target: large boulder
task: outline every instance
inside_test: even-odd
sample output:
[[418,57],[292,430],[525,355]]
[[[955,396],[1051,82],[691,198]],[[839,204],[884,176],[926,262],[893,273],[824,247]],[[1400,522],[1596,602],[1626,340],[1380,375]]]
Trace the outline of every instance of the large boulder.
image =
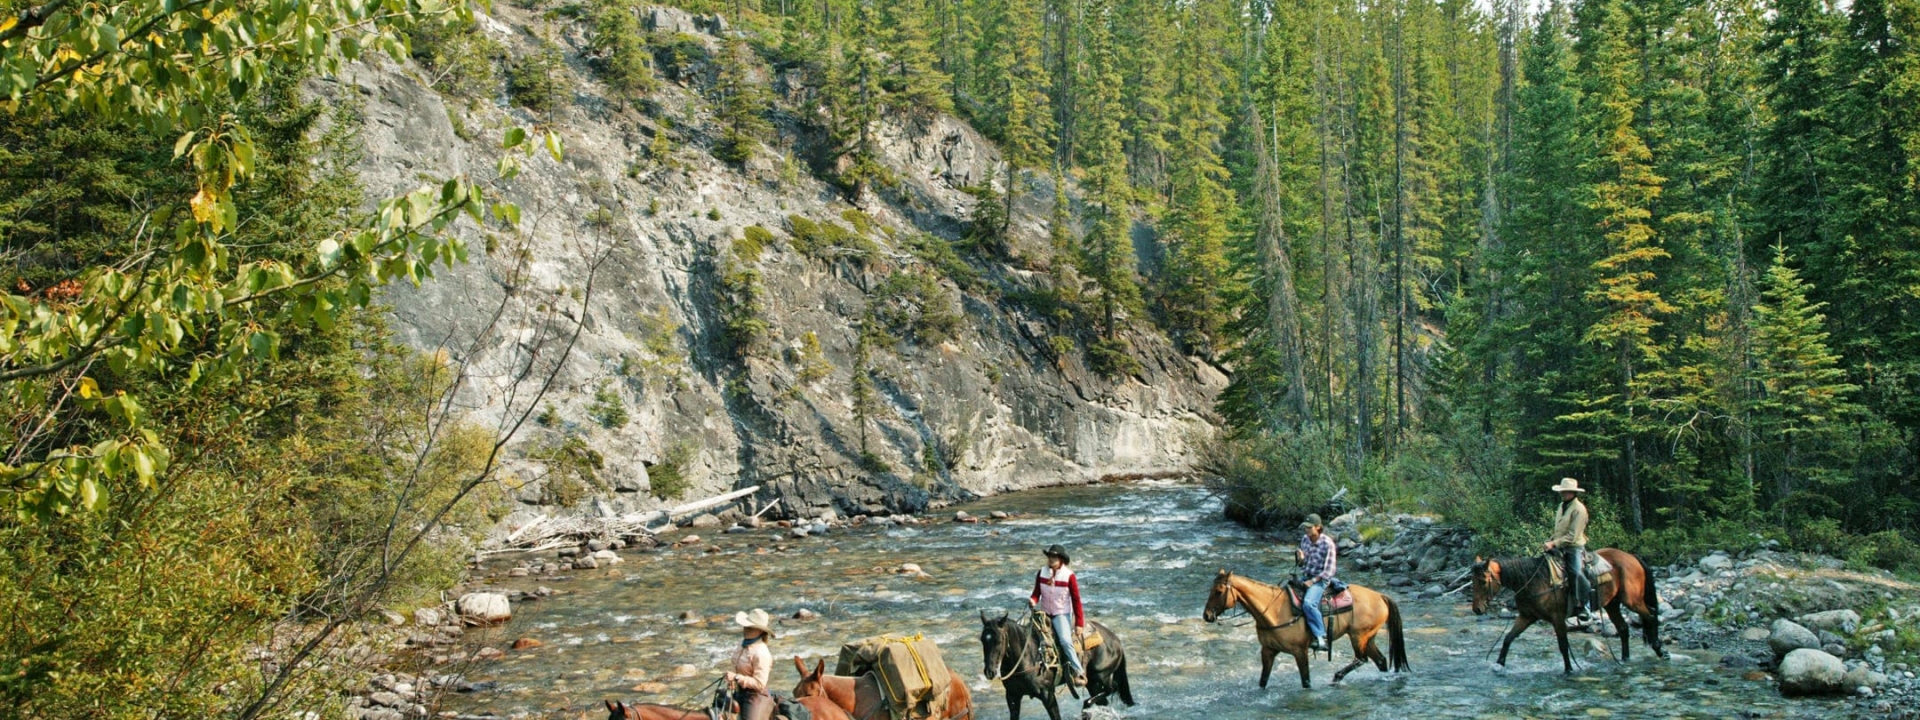
[[1768,644],[1777,659],[1800,649],[1816,649],[1820,647],[1820,640],[1812,631],[1792,621],[1783,618],[1775,621],[1768,639]]
[[468,593],[458,600],[457,607],[462,621],[469,626],[489,626],[504,623],[511,619],[512,615],[509,599],[503,593]]
[[1841,694],[1852,690],[1845,685],[1846,670],[1841,660],[1821,650],[1803,648],[1791,652],[1781,661],[1778,671],[1781,692],[1787,696]]
[[1733,565],[1732,559],[1726,555],[1716,552],[1703,558],[1698,562],[1698,566],[1702,571],[1710,574],[1718,571],[1731,569]]
[[1810,629],[1830,631],[1843,634],[1852,633],[1857,627],[1861,620],[1861,616],[1855,611],[1850,609],[1842,609],[1806,614],[1796,618],[1798,623]]

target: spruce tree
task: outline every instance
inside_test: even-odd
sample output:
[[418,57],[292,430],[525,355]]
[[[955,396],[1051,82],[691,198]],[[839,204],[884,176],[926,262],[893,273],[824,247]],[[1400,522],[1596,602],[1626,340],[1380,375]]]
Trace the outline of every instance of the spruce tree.
[[[881,84],[888,96],[886,106],[911,113],[922,114],[951,112],[951,77],[940,69],[940,58],[934,51],[927,27],[931,15],[926,0],[889,0],[878,13],[879,25],[883,32],[880,50],[886,58]],[[871,0],[862,0],[863,12],[872,13]]]
[[1773,260],[1762,280],[1761,301],[1755,307],[1753,382],[1759,390],[1750,412],[1764,472],[1773,476],[1769,490],[1776,505],[1790,499],[1818,469],[1817,456],[1834,445],[1843,420],[1855,411],[1849,396],[1860,388],[1848,382],[1838,355],[1829,348],[1824,316],[1819,313],[1824,304],[1810,301],[1811,288],[1794,270],[1784,246],[1776,245]]
[[1116,340],[1122,314],[1139,307],[1140,299],[1131,234],[1130,189],[1127,176],[1126,139],[1122,129],[1121,78],[1109,23],[1111,19],[1103,0],[1094,0],[1088,4],[1087,42],[1089,60],[1081,126],[1086,132],[1081,148],[1086,153],[1089,185],[1095,210],[1095,222],[1083,249],[1083,268],[1101,290],[1097,300],[1101,330],[1105,340]]
[[1224,98],[1220,84],[1228,72],[1214,42],[1219,32],[1198,9],[1188,9],[1176,47],[1179,55],[1190,60],[1175,68],[1172,108],[1179,120],[1174,129],[1172,199],[1163,229],[1167,251],[1167,317],[1174,332],[1190,347],[1212,354],[1226,319],[1228,217],[1234,203],[1218,148],[1227,120],[1220,107]]
[[[1639,100],[1631,93],[1637,61],[1626,44],[1628,16],[1619,0],[1595,0],[1582,7],[1582,71],[1588,87],[1583,115],[1597,147],[1583,168],[1588,179],[1585,203],[1601,234],[1602,257],[1594,263],[1599,286],[1587,289],[1584,297],[1602,313],[1582,338],[1609,353],[1612,378],[1602,388],[1590,389],[1584,417],[1614,434],[1622,452],[1619,470],[1625,481],[1632,528],[1637,532],[1645,526],[1638,452],[1639,436],[1647,432],[1652,389],[1645,376],[1662,361],[1666,346],[1655,333],[1662,316],[1676,310],[1655,287],[1657,262],[1670,256],[1650,221],[1652,204],[1660,194],[1664,180],[1650,166],[1651,155],[1633,123]],[[1613,393],[1598,402],[1594,390]]]
[[742,163],[751,158],[755,149],[772,129],[765,115],[769,102],[767,90],[753,78],[753,52],[744,39],[736,37],[729,40],[723,49],[716,89],[720,106],[718,118],[722,128],[716,156],[727,162]]

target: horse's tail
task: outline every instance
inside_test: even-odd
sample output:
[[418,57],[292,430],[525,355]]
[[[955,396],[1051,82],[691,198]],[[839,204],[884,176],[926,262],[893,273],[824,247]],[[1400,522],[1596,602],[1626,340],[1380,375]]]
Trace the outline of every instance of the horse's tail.
[[1132,696],[1126,668],[1126,658],[1122,656],[1117,666],[1115,674],[1115,684],[1119,697],[1125,705],[1132,706],[1136,704]]
[[1640,565],[1643,581],[1642,603],[1653,618],[1653,622],[1657,623],[1660,610],[1658,597],[1653,574],[1650,568],[1636,557],[1636,562]]
[[1398,605],[1392,598],[1382,595],[1388,606],[1388,631],[1391,644],[1390,653],[1391,667],[1394,672],[1410,671],[1410,665],[1407,656],[1402,614]]

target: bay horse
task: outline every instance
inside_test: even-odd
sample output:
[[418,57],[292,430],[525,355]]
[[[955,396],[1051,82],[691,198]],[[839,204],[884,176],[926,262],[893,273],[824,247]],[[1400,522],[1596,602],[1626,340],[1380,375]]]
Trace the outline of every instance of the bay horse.
[[[1202,616],[1207,623],[1215,622],[1226,611],[1237,606],[1244,608],[1255,622],[1257,637],[1262,648],[1261,689],[1267,686],[1276,657],[1283,652],[1293,656],[1303,688],[1311,688],[1309,658],[1312,639],[1302,616],[1295,611],[1286,588],[1265,583],[1221,569],[1215,579]],[[1351,611],[1325,617],[1325,625],[1330,642],[1344,635],[1350,637],[1355,659],[1334,674],[1334,683],[1338,682],[1369,659],[1383,672],[1389,671],[1389,657],[1393,673],[1409,671],[1401,612],[1396,602],[1390,597],[1365,587],[1348,584],[1354,603]],[[1392,646],[1384,655],[1376,639],[1383,626],[1387,631]]]
[[[794,661],[802,680],[793,688],[792,695],[799,700],[822,697],[857,720],[868,720],[887,717],[881,713],[888,712],[888,705],[877,680],[870,673],[856,677],[825,674],[824,659],[820,660],[814,669],[809,670],[802,659],[796,656]],[[950,671],[944,720],[969,720],[974,716],[970,691],[959,673]]]
[[[985,676],[1002,682],[1011,720],[1019,720],[1024,697],[1033,697],[1039,700],[1048,713],[1049,720],[1060,720],[1056,688],[1070,681],[1064,658],[1055,666],[1046,665],[1043,643],[1054,643],[1051,633],[1041,634],[1028,624],[1005,615],[990,620],[983,610],[980,617],[983,627],[981,635]],[[1125,656],[1118,636],[1098,621],[1088,621],[1089,629],[1099,634],[1102,642],[1081,659],[1087,675],[1088,698],[1083,703],[1083,709],[1097,705],[1106,706],[1115,695],[1129,707],[1135,704],[1128,681]]]
[[[1568,615],[1567,588],[1554,586],[1549,558],[1538,557],[1477,559],[1472,568],[1472,611],[1481,616],[1489,612],[1491,602],[1503,589],[1510,588],[1515,591],[1518,616],[1502,639],[1497,665],[1504,669],[1511,643],[1525,630],[1536,622],[1545,621],[1554,629],[1566,674],[1573,673],[1566,621]],[[1658,657],[1665,659],[1670,656],[1659,641],[1659,602],[1653,578],[1642,562],[1628,552],[1607,547],[1595,553],[1613,566],[1612,579],[1593,588],[1594,597],[1605,610],[1621,640],[1620,662],[1630,658],[1630,637],[1622,605],[1641,616],[1644,639]]]

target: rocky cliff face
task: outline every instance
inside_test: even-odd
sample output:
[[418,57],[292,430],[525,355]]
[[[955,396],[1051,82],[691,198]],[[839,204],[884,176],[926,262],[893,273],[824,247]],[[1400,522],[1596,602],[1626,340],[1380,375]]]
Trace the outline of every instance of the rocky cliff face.
[[[962,256],[981,278],[969,290],[910,250],[918,236],[958,239],[976,201],[961,188],[987,181],[1000,155],[965,123],[948,117],[890,121],[881,129],[883,158],[899,184],[863,202],[864,219],[836,188],[813,176],[824,151],[799,78],[761,67],[761,77],[777,92],[777,135],[742,167],[722,163],[709,153],[717,130],[705,91],[711,67],[680,83],[664,82],[645,112],[625,108],[604,94],[577,54],[585,39],[564,29],[557,33],[577,89],[572,105],[542,119],[505,103],[447,100],[426,85],[421,67],[376,60],[313,87],[317,93],[358,103],[364,118],[362,177],[369,195],[382,196],[417,186],[423,177],[461,173],[490,177],[504,128],[547,121],[561,129],[567,144],[564,164],[540,156],[504,188],[525,209],[520,232],[471,232],[475,257],[421,287],[394,287],[387,296],[398,336],[418,348],[463,354],[484,328],[495,328],[471,359],[476,374],[459,398],[483,421],[497,420],[526,397],[511,375],[534,353],[551,353],[578,320],[582,331],[540,413],[515,442],[514,498],[525,505],[562,504],[608,512],[660,505],[659,493],[692,499],[757,484],[785,502],[775,515],[912,513],[952,499],[1113,475],[1182,471],[1215,428],[1210,407],[1226,376],[1144,328],[1130,337],[1142,368],[1131,376],[1107,380],[1090,371],[1079,348],[1057,353],[1055,336],[1086,341],[1009,297],[1046,284],[1045,217],[1054,195],[1044,176],[1018,179],[1010,252],[996,260]],[[907,298],[943,304],[960,318],[951,336],[933,340],[901,332],[869,352],[880,408],[858,423],[852,389],[862,320],[887,301],[888,279],[904,274],[934,278],[940,291]],[[732,351],[724,319],[724,273],[751,268],[759,274],[766,338],[744,358]],[[789,216],[851,228],[870,217],[865,239],[878,249],[862,262],[796,251]],[[479,25],[518,54],[530,50],[537,16],[503,4]],[[649,9],[647,21],[694,31],[688,38],[717,50],[716,24]],[[755,224],[775,238],[753,262],[737,260],[731,248]]]

